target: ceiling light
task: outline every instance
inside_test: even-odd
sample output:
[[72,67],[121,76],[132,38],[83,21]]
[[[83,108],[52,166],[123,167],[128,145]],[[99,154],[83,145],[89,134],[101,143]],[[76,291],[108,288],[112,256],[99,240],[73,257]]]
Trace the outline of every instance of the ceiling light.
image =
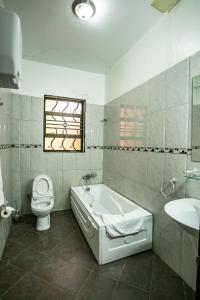
[[72,5],[72,10],[75,15],[82,20],[88,20],[93,17],[96,11],[96,9],[94,3],[90,0],[75,0]]

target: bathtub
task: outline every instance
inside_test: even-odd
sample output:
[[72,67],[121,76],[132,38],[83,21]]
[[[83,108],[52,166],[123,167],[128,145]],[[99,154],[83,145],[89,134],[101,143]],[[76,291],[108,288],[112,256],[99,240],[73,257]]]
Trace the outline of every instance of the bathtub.
[[[86,186],[71,187],[71,204],[72,210],[81,229],[96,259],[100,265],[132,255],[152,248],[152,214],[126,198],[122,196],[105,185],[103,184],[99,184],[95,185],[90,185],[90,191],[86,193]],[[105,225],[102,220],[97,214],[103,213],[110,214],[121,214],[123,213],[126,218],[126,213],[130,212],[139,208],[138,213],[144,218],[143,229],[141,232],[125,236],[121,236],[116,238],[112,238],[107,236]]]

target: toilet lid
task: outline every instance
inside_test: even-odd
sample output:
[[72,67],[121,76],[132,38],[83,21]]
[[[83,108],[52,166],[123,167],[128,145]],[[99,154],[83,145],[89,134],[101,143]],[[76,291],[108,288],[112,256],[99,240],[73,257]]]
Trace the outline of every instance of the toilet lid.
[[48,180],[44,178],[40,178],[36,183],[36,191],[38,195],[43,196],[47,194],[49,190],[49,184]]
[[37,176],[36,175],[34,182],[33,181],[33,186],[32,195],[35,200],[38,199],[38,200],[42,198],[47,198],[45,197],[51,198],[49,197],[53,198],[54,194],[53,193],[53,184],[51,179],[48,175],[42,174]]

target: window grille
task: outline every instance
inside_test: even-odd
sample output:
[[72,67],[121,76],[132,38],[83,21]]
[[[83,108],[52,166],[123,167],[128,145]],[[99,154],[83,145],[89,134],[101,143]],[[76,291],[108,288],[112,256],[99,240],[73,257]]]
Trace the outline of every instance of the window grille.
[[44,141],[43,145],[44,151],[53,152],[85,152],[85,109],[86,101],[78,99],[68,98],[45,95],[44,98]]

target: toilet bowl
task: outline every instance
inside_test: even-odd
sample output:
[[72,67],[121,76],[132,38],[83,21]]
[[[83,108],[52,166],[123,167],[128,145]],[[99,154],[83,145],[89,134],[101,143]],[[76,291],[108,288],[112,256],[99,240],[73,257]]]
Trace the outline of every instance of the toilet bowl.
[[33,213],[33,214],[37,216],[37,221],[36,228],[39,232],[40,231],[46,230],[50,228],[50,212],[52,211],[54,203],[53,185],[52,181],[50,177],[46,175],[39,175],[34,179],[32,192],[31,209]]

